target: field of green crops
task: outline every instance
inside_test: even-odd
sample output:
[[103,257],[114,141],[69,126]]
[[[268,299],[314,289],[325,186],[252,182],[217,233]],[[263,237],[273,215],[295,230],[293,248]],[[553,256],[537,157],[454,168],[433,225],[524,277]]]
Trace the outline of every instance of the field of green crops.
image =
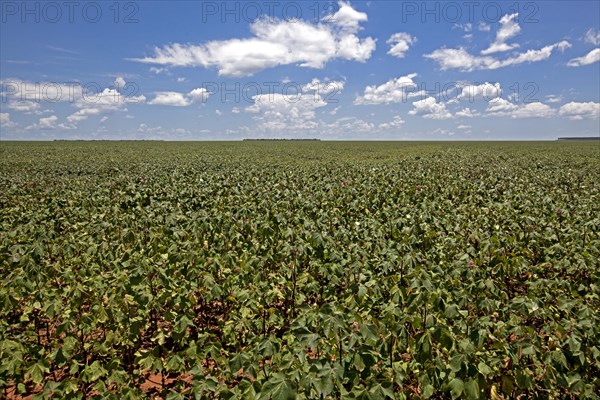
[[600,148],[599,142],[492,143],[260,142],[205,143],[115,142],[1,143],[0,153],[0,397],[78,398],[259,399],[437,399],[598,398],[600,379]]

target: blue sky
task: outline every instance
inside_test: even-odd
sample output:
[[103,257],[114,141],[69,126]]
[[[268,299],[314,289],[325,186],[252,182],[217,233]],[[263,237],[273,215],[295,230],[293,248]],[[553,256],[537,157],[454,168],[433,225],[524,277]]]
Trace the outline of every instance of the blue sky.
[[0,138],[6,140],[100,139],[231,140],[246,138],[318,137],[322,139],[375,140],[551,140],[561,136],[598,136],[600,131],[600,1],[461,2],[361,1],[344,2],[286,1],[252,2],[193,1],[93,2],[26,2],[1,0],[0,14]]

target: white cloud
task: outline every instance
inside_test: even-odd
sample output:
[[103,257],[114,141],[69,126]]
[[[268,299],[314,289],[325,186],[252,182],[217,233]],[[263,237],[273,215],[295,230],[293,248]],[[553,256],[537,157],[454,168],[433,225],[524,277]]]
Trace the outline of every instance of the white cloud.
[[246,111],[253,113],[258,114],[254,119],[258,122],[258,130],[263,131],[277,131],[315,129],[318,125],[315,116],[315,110],[328,105],[320,96],[306,95],[286,95],[278,93],[271,93],[269,94],[261,94],[253,96],[254,104],[246,108]]
[[497,98],[490,101],[486,110],[487,115],[492,116],[506,116],[514,119],[521,118],[546,118],[554,116],[556,114],[556,110],[547,105],[540,102],[534,102],[521,105],[516,104],[501,98]]
[[192,102],[187,98],[186,98],[185,94],[177,92],[158,92],[155,98],[149,101],[148,104],[153,105],[157,105],[176,106],[180,107],[189,106]]
[[322,20],[324,22],[328,22],[338,26],[345,30],[355,32],[360,29],[360,23],[368,20],[367,14],[356,10],[348,3],[341,1],[338,4],[339,8],[336,13],[325,16]]
[[108,113],[118,111],[126,111],[126,104],[144,103],[146,100],[145,96],[133,96],[123,95],[114,89],[106,88],[100,92],[84,96],[77,98],[73,104],[74,107],[79,108],[77,112],[67,117],[67,121],[74,123],[85,120],[91,115],[96,115],[104,113]]
[[372,85],[365,88],[362,96],[357,96],[354,102],[355,105],[372,104],[381,104],[398,103],[406,101],[409,97],[414,97],[418,95],[414,90],[417,86],[413,80],[418,74],[413,73],[408,75],[393,79],[379,86]]
[[67,117],[67,121],[70,123],[74,123],[79,122],[83,120],[85,120],[91,115],[97,115],[101,113],[103,111],[99,108],[84,108],[72,114]]
[[220,116],[224,114],[223,113],[221,110],[217,109],[218,110],[215,110],[216,115]]
[[518,12],[510,15],[504,15],[500,20],[501,27],[497,32],[495,41],[486,49],[480,52],[482,55],[486,55],[498,52],[506,52],[520,46],[517,44],[507,44],[506,41],[515,36],[522,30],[517,22]]
[[163,73],[167,73],[168,72],[168,68],[158,67],[150,67],[149,70],[151,72],[158,75],[159,74]]
[[540,102],[531,102],[533,103],[528,103],[523,106],[521,106],[511,113],[511,118],[544,118],[551,117],[555,114],[555,110],[549,106]]
[[390,45],[390,50],[386,53],[398,58],[403,58],[410,47],[413,44],[417,41],[416,37],[413,37],[407,33],[400,32],[394,34],[388,39],[386,43]]
[[440,120],[452,118],[452,114],[446,109],[446,105],[443,103],[438,103],[434,97],[428,97],[428,98],[414,102],[413,101],[414,110],[409,111],[409,115],[418,115],[424,118],[431,119]]
[[395,116],[392,121],[384,123],[379,124],[379,128],[382,129],[387,129],[398,128],[402,126],[405,122],[400,116]]
[[592,50],[587,54],[581,57],[574,58],[570,60],[567,64],[567,66],[572,67],[576,67],[588,65],[596,62],[600,61],[600,47]]
[[191,99],[192,102],[206,102],[209,96],[207,89],[203,88],[196,88],[189,92],[187,96]]
[[484,32],[489,32],[491,30],[491,26],[488,24],[484,22],[480,22],[478,26],[478,30]]
[[596,119],[600,118],[600,103],[588,102],[570,102],[560,107],[559,111],[559,115],[566,117],[572,120],[591,119]]
[[467,107],[455,113],[456,118],[457,117],[466,118],[473,118],[480,115],[479,114],[478,112]]
[[461,124],[457,126],[457,129],[465,130],[473,128],[472,127],[471,125],[467,125]]
[[562,41],[551,45],[546,46],[538,50],[530,50],[502,60],[489,56],[476,56],[469,53],[462,47],[456,49],[440,48],[429,54],[424,55],[425,58],[429,58],[437,62],[442,70],[454,69],[458,69],[469,72],[475,70],[493,70],[504,67],[519,64],[536,62],[545,60],[549,58],[555,49],[562,51],[572,46],[568,41]]
[[453,29],[460,29],[464,31],[465,32],[470,32],[473,30],[473,26],[472,23],[460,24],[457,23],[453,25]]
[[179,83],[185,82],[188,80],[184,77],[177,77],[176,80]]
[[22,112],[28,113],[37,112],[40,108],[40,103],[36,101],[14,101],[14,100],[9,102],[7,107],[12,110]]
[[232,108],[231,112],[235,114],[238,114],[242,111],[237,107],[233,107],[235,108]]
[[106,122],[109,118],[110,117],[104,116],[100,119],[100,123],[102,123]]
[[498,113],[504,115],[504,113],[510,112],[518,108],[517,105],[505,99],[501,98],[495,98],[488,102],[488,105],[486,111],[489,114],[494,114]]
[[548,59],[551,55],[554,50],[564,51],[566,49],[571,47],[571,44],[567,41],[562,41],[551,45],[548,45],[538,50],[529,50],[523,53],[520,53],[515,56],[501,61],[500,66],[502,67],[524,63],[529,63],[541,61]]
[[[355,35],[347,35],[340,38],[338,42],[337,52],[336,52],[334,57],[361,62],[366,62],[370,57],[376,46],[375,40],[369,37],[362,40]],[[300,64],[300,66],[306,66],[301,64]],[[315,68],[322,68],[320,66]]]
[[328,124],[324,124],[323,131],[330,134],[340,134],[340,133],[344,135],[360,133],[373,133],[376,126],[372,123],[359,118],[353,117],[341,117],[336,120],[332,123]]
[[158,105],[182,107],[191,105],[192,103],[205,102],[209,95],[208,91],[204,88],[197,88],[186,94],[184,93],[170,91],[168,92],[157,92],[155,98],[147,103],[151,105]]
[[11,128],[17,125],[16,124],[16,123],[12,121],[11,121],[9,113],[0,113],[0,127],[7,128]]
[[546,102],[551,103],[558,103],[562,101],[562,96],[558,95],[546,95],[545,98],[546,98]]
[[[143,95],[138,96],[124,95],[117,90],[109,88],[102,89],[98,86],[99,91],[95,94],[94,87],[89,85],[84,87],[77,83],[30,82],[18,80],[1,81],[4,91],[2,95],[10,98],[9,107],[16,110],[41,114],[50,110],[38,111],[41,103],[51,103],[66,102],[79,110],[67,117],[68,125],[61,124],[57,126],[63,129],[76,129],[75,123],[86,119],[91,115],[126,110],[126,104],[144,103],[146,99]],[[27,129],[40,128],[48,129],[53,124],[48,117],[35,124],[30,125]],[[120,77],[115,80],[114,85],[124,83],[124,79]]]
[[[504,59],[499,59],[489,55],[496,53],[510,51],[520,46],[517,43],[509,44],[505,42],[516,35],[522,30],[516,21],[519,14],[515,14],[505,15],[500,19],[501,27],[497,32],[495,40],[488,48],[481,51],[481,55],[474,55],[469,53],[464,47],[452,48],[441,48],[423,56],[437,62],[441,70],[458,69],[463,71],[486,70],[493,70],[504,67],[526,63],[539,62],[549,58],[554,50],[558,50],[563,51],[572,46],[569,42],[564,40],[550,45],[545,46],[540,49],[531,49],[521,53],[514,54]],[[486,30],[485,25],[480,25],[480,30]]]
[[126,84],[126,82],[123,77],[120,77],[120,76],[115,79],[114,84],[115,88],[120,89],[120,88],[124,88]]
[[473,101],[477,99],[483,99],[487,101],[500,96],[502,92],[501,88],[499,83],[493,83],[486,82],[479,85],[474,85],[470,84],[465,86],[461,88],[461,93],[457,97],[458,100],[464,100]]
[[311,82],[301,87],[303,93],[308,93],[312,92],[318,95],[336,94],[341,92],[344,88],[345,84],[345,81],[322,81],[318,78],[314,78]]
[[[332,84],[336,91],[344,87],[344,81],[322,81],[314,78],[309,84],[299,85],[301,89],[299,93],[293,95],[276,93],[259,94],[252,97],[254,104],[245,108],[246,112],[255,114],[252,118],[256,124],[251,127],[246,126],[241,130],[247,133],[273,133],[279,136],[302,135],[314,135],[329,134],[333,132],[339,133],[344,127],[351,129],[347,132],[356,132],[366,127],[367,123],[358,122],[355,118],[350,122],[342,124],[343,119],[339,119],[333,123],[328,123],[317,118],[316,113],[319,109],[326,107],[331,100],[333,91],[325,85]],[[332,112],[332,116],[340,108],[338,107]],[[374,128],[374,124],[370,124],[369,129]]]
[[488,56],[481,57],[472,55],[466,51],[463,47],[460,47],[455,49],[447,48],[438,49],[429,54],[425,54],[424,57],[431,59],[437,62],[442,70],[455,69],[460,69],[464,71],[471,71],[481,69],[496,69],[492,67],[499,62],[492,57]]
[[40,118],[37,126],[41,129],[55,129],[58,118],[56,115],[53,115],[48,117]]
[[340,2],[340,8],[335,14],[324,18],[320,23],[314,24],[301,20],[258,19],[249,26],[253,36],[246,38],[210,41],[203,44],[184,44],[176,43],[155,48],[153,56],[133,59],[138,62],[171,66],[197,66],[205,68],[216,68],[221,76],[249,76],[259,71],[277,66],[294,64],[298,66],[321,69],[329,61],[338,58],[363,62],[369,59],[376,46],[375,40],[370,37],[361,39],[356,36],[360,22],[367,21],[367,14],[354,10],[348,3]]
[[600,46],[600,30],[596,29],[590,28],[586,33],[584,37],[584,41],[592,44],[596,46]]

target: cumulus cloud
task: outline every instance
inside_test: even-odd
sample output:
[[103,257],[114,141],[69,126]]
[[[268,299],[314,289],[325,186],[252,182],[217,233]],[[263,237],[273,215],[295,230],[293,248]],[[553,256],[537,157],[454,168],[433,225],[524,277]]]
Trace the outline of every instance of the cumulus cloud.
[[489,101],[486,111],[487,115],[492,116],[506,116],[514,119],[521,118],[546,118],[554,116],[556,114],[556,110],[547,105],[540,102],[534,102],[520,105],[501,98],[497,98]]
[[500,96],[502,92],[501,88],[499,83],[493,83],[485,82],[485,83],[478,85],[469,84],[461,88],[461,91],[457,97],[458,100],[464,100],[473,101],[479,99],[489,100]]
[[521,29],[516,20],[518,14],[504,15],[501,20],[501,26],[496,35],[495,41],[485,50],[481,51],[481,55],[474,55],[468,52],[464,47],[452,48],[441,48],[423,56],[436,62],[442,70],[457,69],[468,72],[476,70],[493,70],[504,67],[547,60],[555,50],[563,51],[572,46],[569,42],[564,40],[556,43],[545,46],[540,49],[531,49],[520,53],[514,54],[502,60],[490,55],[496,53],[510,51],[520,46],[517,44],[507,44],[506,41],[519,33]]
[[76,123],[85,120],[90,116],[93,115],[97,115],[101,113],[103,111],[99,108],[84,108],[72,114],[67,117],[67,121],[70,123]]
[[447,110],[445,104],[437,101],[434,97],[428,97],[425,99],[413,102],[414,110],[409,111],[409,115],[418,115],[424,118],[431,119],[440,120],[452,118],[452,114]]
[[53,129],[55,128],[55,124],[59,118],[55,115],[53,115],[48,117],[42,118],[40,118],[39,123],[40,128],[45,129]]
[[[258,94],[252,97],[254,103],[243,110],[253,115],[252,120],[256,123],[251,127],[244,127],[243,132],[248,133],[278,134],[278,136],[309,135],[325,135],[343,132],[344,128],[348,129],[345,133],[364,132],[367,127],[372,130],[376,125],[353,118],[346,120],[342,118],[330,123],[317,118],[317,112],[335,101],[332,95],[343,89],[345,81],[321,80],[316,78],[303,85],[299,85],[299,93],[290,94],[274,93]],[[231,112],[238,112],[241,110],[235,109]],[[334,111],[340,110],[338,106]]]
[[182,107],[190,105],[191,101],[182,93],[176,92],[158,92],[155,97],[155,98],[149,101],[148,104],[153,105],[158,105],[175,106]]
[[30,100],[22,101],[16,101],[12,100],[8,103],[7,107],[12,110],[22,112],[28,113],[37,112],[40,108],[40,103],[36,101],[28,101]]
[[600,61],[600,47],[592,50],[587,54],[583,56],[571,59],[567,64],[567,66],[572,67],[578,67],[588,65]]
[[9,113],[0,113],[0,127],[7,128],[11,128],[17,125],[16,124],[16,123],[12,121],[11,121]]
[[560,107],[559,111],[559,115],[566,117],[572,120],[592,119],[596,119],[600,118],[600,103],[590,102],[570,102]]
[[58,117],[56,115],[52,115],[52,116],[40,118],[38,122],[27,127],[25,128],[28,129],[42,129],[46,130],[55,129],[56,127],[56,122],[58,121]]
[[329,22],[340,27],[345,30],[352,32],[357,32],[360,28],[360,23],[368,20],[367,14],[356,10],[347,2],[340,1],[338,4],[339,8],[336,13],[325,16],[322,20],[324,22]]
[[114,86],[117,88],[121,88],[125,87],[126,83],[126,82],[123,77],[120,77],[120,76],[116,78],[114,82]]
[[67,121],[74,123],[85,120],[92,115],[96,115],[118,111],[126,111],[126,104],[144,103],[146,100],[145,96],[135,96],[123,95],[117,90],[109,88],[105,88],[101,92],[92,94],[89,93],[77,98],[72,105],[80,110],[67,117]]
[[246,108],[246,111],[253,113],[258,114],[254,119],[258,122],[258,129],[264,131],[271,131],[295,129],[295,130],[310,129],[316,128],[318,124],[315,118],[315,110],[328,104],[319,96],[305,95],[301,94],[293,95],[287,95],[279,93],[270,93],[268,94],[259,94],[252,97],[254,104]]
[[341,92],[344,88],[345,84],[345,81],[329,81],[331,80],[322,81],[318,78],[314,78],[311,82],[301,87],[303,93],[308,93],[312,92],[318,95],[336,94]]
[[506,41],[515,36],[522,30],[517,22],[518,12],[510,15],[504,15],[500,20],[501,27],[497,32],[495,41],[486,49],[480,52],[481,54],[486,55],[499,52],[506,52],[520,46],[517,44],[507,44]]
[[412,80],[418,75],[416,73],[412,73],[405,76],[393,79],[381,85],[377,86],[374,85],[366,87],[362,96],[357,96],[354,102],[355,105],[374,104],[381,104],[398,103],[406,101],[409,98],[420,96],[422,94],[414,91],[417,87],[416,83]]
[[495,98],[488,102],[488,105],[486,111],[489,114],[496,114],[496,113],[504,115],[503,113],[511,112],[519,107],[517,105],[505,99],[501,98]]
[[[116,89],[108,88],[103,89],[96,85],[89,85],[85,87],[78,83],[31,82],[19,80],[2,80],[3,95],[9,99],[9,108],[20,111],[40,114],[49,110],[38,111],[41,103],[69,103],[78,110],[66,118],[70,125],[59,124],[58,127],[64,129],[75,129],[74,123],[87,119],[91,115],[95,115],[117,111],[125,111],[127,104],[144,103],[146,99],[143,95],[137,96],[123,94]],[[36,128],[49,129],[55,125],[49,117],[40,119],[38,123],[28,126],[32,129]],[[125,82],[122,78],[116,78],[115,84]],[[99,89],[97,93],[92,89]]]
[[326,63],[337,58],[361,62],[368,61],[377,44],[371,37],[361,39],[356,35],[360,27],[360,23],[367,20],[367,15],[352,8],[348,3],[339,2],[340,9],[334,14],[325,17],[320,23],[314,24],[301,20],[281,20],[273,18],[258,19],[250,25],[252,37],[210,41],[202,44],[186,44],[176,43],[155,48],[152,56],[131,59],[138,62],[168,66],[194,66],[206,68],[217,68],[219,75],[239,77],[252,75],[259,71],[281,65],[288,65],[292,64],[310,68],[323,68]]
[[411,36],[408,33],[400,32],[394,34],[388,39],[386,43],[390,45],[390,50],[386,53],[398,58],[403,58],[410,47],[413,44],[417,41],[416,37]]
[[189,106],[194,103],[205,102],[209,95],[208,91],[204,88],[198,88],[187,93],[183,93],[171,91],[165,92],[157,92],[155,98],[149,101],[148,104],[153,105],[157,105],[181,107]]
[[395,116],[392,120],[392,121],[384,123],[379,124],[379,128],[382,129],[390,129],[399,128],[406,122],[399,116]]
[[480,115],[479,112],[478,112],[468,107],[456,112],[455,115],[456,117],[465,118],[473,118]]

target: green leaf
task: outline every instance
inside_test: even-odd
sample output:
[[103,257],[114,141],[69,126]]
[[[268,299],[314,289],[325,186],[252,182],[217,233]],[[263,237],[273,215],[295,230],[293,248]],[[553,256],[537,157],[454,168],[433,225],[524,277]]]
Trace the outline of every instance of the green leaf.
[[467,398],[467,399],[471,400],[475,400],[479,398],[479,387],[478,383],[476,379],[471,379],[464,383],[464,391]]
[[448,385],[452,399],[455,399],[461,396],[462,393],[464,388],[464,385],[462,380],[458,378],[454,378]]
[[479,362],[477,368],[482,375],[486,376],[492,373],[493,372],[488,365],[483,362]]
[[428,398],[432,396],[434,392],[434,389],[433,385],[429,384],[428,384],[424,386],[423,391],[423,397],[427,399]]
[[296,392],[292,383],[283,376],[278,374],[271,377],[262,387],[261,394],[272,400],[292,400],[296,398]]
[[184,400],[185,398],[185,396],[183,394],[172,391],[167,395],[166,400]]

